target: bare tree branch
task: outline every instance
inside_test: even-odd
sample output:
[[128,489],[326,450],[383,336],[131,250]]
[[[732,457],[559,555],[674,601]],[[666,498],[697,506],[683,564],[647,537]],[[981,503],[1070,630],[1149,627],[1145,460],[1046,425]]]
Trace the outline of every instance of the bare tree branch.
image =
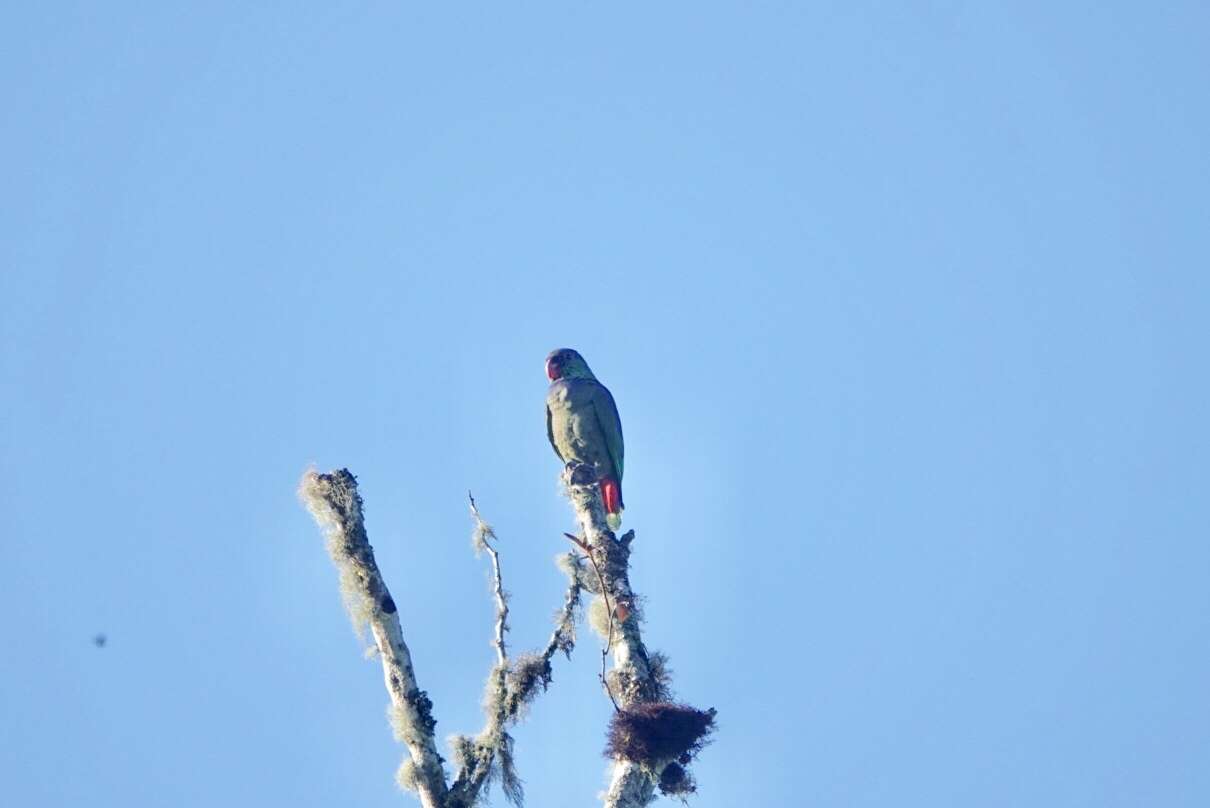
[[477,554],[486,551],[491,557],[496,613],[494,645],[497,653],[497,661],[488,676],[484,701],[487,718],[484,728],[475,739],[460,735],[451,740],[459,772],[451,788],[451,804],[455,806],[473,805],[483,787],[496,777],[500,778],[506,797],[518,806],[523,800],[522,785],[515,771],[512,758],[512,739],[506,728],[509,717],[507,707],[507,687],[509,667],[505,636],[508,629],[508,595],[504,592],[499,554],[492,542],[498,540],[491,526],[482,519],[473,496],[468,492],[469,505],[474,524],[472,542]]
[[485,690],[484,704],[486,724],[475,738],[456,736],[451,740],[459,772],[450,790],[450,808],[473,805],[486,785],[498,777],[507,800],[521,806],[524,788],[513,763],[513,739],[507,730],[520,718],[524,707],[550,685],[552,677],[551,658],[560,649],[570,657],[575,641],[575,617],[580,601],[582,569],[574,557],[559,560],[569,580],[563,606],[557,614],[555,629],[541,653],[523,654],[510,664],[504,637],[508,630],[508,597],[503,585],[499,553],[494,544],[498,539],[493,528],[483,519],[473,498],[468,494],[474,527],[472,541],[477,552],[486,551],[492,559],[494,597],[496,602],[495,646],[498,661],[489,674]]
[[410,757],[401,768],[401,780],[406,779],[417,789],[423,808],[444,808],[447,803],[447,789],[442,761],[436,750],[431,702],[417,684],[409,650],[404,640],[396,606],[379,571],[364,526],[362,503],[354,476],[345,468],[328,474],[306,473],[300,486],[300,496],[326,534],[328,551],[339,571],[346,605],[358,631],[367,623],[373,635],[382,664],[385,682],[392,704],[392,720],[397,738],[407,746]]
[[[621,709],[640,703],[659,701],[666,695],[664,682],[655,673],[641,636],[635,596],[630,586],[628,569],[633,530],[618,540],[609,528],[595,475],[589,467],[573,465],[565,470],[563,479],[582,531],[582,541],[597,563],[601,577],[601,596],[614,604],[608,607],[611,628],[617,622],[617,632],[610,630],[614,666],[607,678],[607,692]],[[659,773],[638,763],[620,758],[615,760],[610,785],[604,796],[605,808],[641,808],[652,801]],[[620,619],[616,607],[627,603],[625,619]]]
[[494,580],[494,592],[497,608],[495,645],[500,666],[507,666],[507,652],[503,635],[508,629],[507,620],[509,613],[507,598],[503,588],[499,555],[492,542],[497,539],[495,532],[482,518],[472,495],[468,492],[469,506],[475,525],[474,539],[477,549],[483,549],[488,552],[492,560]]
[[[582,537],[568,535],[590,561],[591,571],[574,551],[561,556],[558,563],[568,578],[568,587],[551,635],[543,649],[510,659],[506,643],[509,609],[496,533],[483,519],[472,497],[470,501],[475,548],[491,556],[495,619],[493,645],[497,655],[484,691],[485,726],[475,738],[459,735],[450,739],[458,775],[450,785],[436,747],[431,701],[418,687],[395,604],[378,569],[366,532],[356,480],[345,468],[328,474],[306,473],[299,494],[325,532],[329,552],[338,569],[346,607],[359,633],[369,626],[382,663],[396,736],[410,751],[400,768],[399,784],[416,791],[424,808],[472,808],[484,795],[484,787],[499,778],[506,797],[519,807],[523,798],[522,785],[513,765],[513,740],[508,730],[524,713],[526,706],[552,683],[552,657],[560,650],[569,656],[576,642],[576,621],[584,589],[599,595],[607,615],[601,681],[615,708],[607,753],[614,758],[610,787],[603,796],[605,808],[642,808],[652,802],[657,784],[662,793],[682,796],[694,790],[692,775],[684,768],[710,739],[715,713],[668,702],[668,671],[662,654],[648,654],[640,633],[641,612],[629,582],[629,559],[633,530],[619,539],[609,530],[595,475],[589,467],[573,465],[564,470],[564,482],[581,527]],[[611,651],[614,668],[605,669]]]

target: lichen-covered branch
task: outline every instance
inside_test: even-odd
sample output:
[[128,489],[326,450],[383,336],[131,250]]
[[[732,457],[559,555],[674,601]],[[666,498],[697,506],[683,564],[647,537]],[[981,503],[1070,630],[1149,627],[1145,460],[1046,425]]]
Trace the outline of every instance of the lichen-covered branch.
[[487,714],[485,727],[475,739],[460,735],[451,739],[458,774],[451,788],[451,806],[471,806],[476,802],[484,786],[498,776],[507,799],[519,806],[523,799],[523,789],[514,767],[512,755],[512,739],[506,729],[507,713],[505,705],[509,667],[505,636],[508,630],[508,597],[504,589],[499,554],[493,543],[497,538],[493,528],[483,520],[472,496],[468,493],[471,515],[474,522],[472,541],[476,554],[487,551],[492,561],[494,595],[496,604],[496,614],[494,644],[498,659],[489,674],[485,690],[484,707]]
[[484,787],[498,777],[507,799],[515,805],[522,805],[524,788],[513,763],[513,739],[507,730],[521,717],[524,707],[550,685],[552,677],[551,658],[560,650],[569,656],[575,644],[575,619],[580,600],[582,570],[574,556],[560,559],[560,565],[570,579],[563,606],[556,616],[556,625],[549,641],[540,653],[523,654],[510,664],[504,639],[508,630],[508,597],[503,587],[499,555],[494,543],[497,537],[492,527],[483,520],[472,496],[470,506],[474,527],[471,541],[477,552],[487,552],[492,560],[494,597],[496,602],[496,626],[494,644],[498,659],[488,676],[484,698],[485,726],[475,738],[460,735],[451,738],[458,774],[450,789],[449,804],[452,808],[474,805]]
[[[442,757],[437,753],[431,702],[418,685],[394,601],[380,573],[365,530],[361,501],[354,476],[344,469],[327,474],[306,473],[299,494],[325,532],[328,550],[338,569],[346,607],[359,634],[368,626],[373,636],[391,700],[391,720],[397,738],[409,748],[397,778],[403,787],[416,791],[424,808],[472,808],[486,795],[486,786],[498,779],[507,798],[519,807],[524,795],[513,764],[513,740],[508,731],[534,699],[552,683],[552,658],[560,651],[569,656],[576,642],[576,621],[584,590],[597,595],[594,621],[607,639],[602,659],[602,684],[617,708],[610,725],[608,753],[614,760],[611,782],[604,799],[606,808],[642,808],[652,801],[657,786],[662,793],[682,796],[694,790],[692,775],[684,768],[709,740],[715,713],[669,702],[668,673],[663,655],[647,652],[640,633],[641,609],[629,582],[629,559],[633,530],[619,539],[610,532],[592,468],[574,465],[566,469],[564,480],[581,526],[581,537],[569,537],[586,553],[588,563],[573,550],[557,559],[569,582],[552,634],[542,650],[510,658],[507,646],[509,610],[496,534],[470,499],[475,548],[491,556],[495,618],[493,644],[496,655],[484,692],[485,725],[476,737],[458,735],[450,739],[457,775],[448,785]],[[606,673],[605,662],[612,651],[613,668]]]
[[615,710],[619,713],[621,709],[607,678],[607,660],[612,646],[615,624],[620,619],[624,619],[630,612],[620,604],[616,608],[612,603],[596,558],[597,554],[591,546],[576,536],[565,532],[564,536],[584,551],[596,577],[597,585],[596,592],[600,595],[604,613],[603,618],[598,612],[598,622],[605,622],[604,636],[606,641],[601,651],[601,669],[598,677]]
[[328,551],[339,571],[344,599],[355,627],[360,632],[367,624],[374,638],[391,702],[391,717],[397,738],[407,746],[410,757],[401,767],[400,777],[415,787],[424,808],[444,808],[447,804],[447,789],[442,762],[436,747],[431,702],[417,684],[409,650],[404,640],[396,606],[379,571],[364,526],[362,503],[354,476],[345,468],[328,474],[306,473],[300,487],[300,496],[326,534]]
[[497,651],[498,663],[502,668],[507,665],[507,652],[504,636],[509,629],[507,622],[509,613],[508,598],[504,590],[499,555],[493,543],[497,538],[493,528],[483,520],[473,497],[468,493],[469,505],[472,517],[475,523],[472,539],[476,552],[487,551],[492,559],[494,592],[497,608],[495,630],[495,647]]
[[[629,583],[629,559],[633,530],[619,539],[609,529],[595,476],[588,467],[572,465],[564,472],[564,483],[582,530],[582,541],[594,555],[604,584],[603,603],[607,594],[611,604],[606,619],[612,626],[609,632],[614,666],[607,676],[609,696],[623,709],[635,704],[659,701],[666,697],[666,684],[659,674],[660,664],[654,670],[640,631],[637,599]],[[641,808],[653,800],[659,773],[634,761],[615,759],[611,782],[603,800],[606,808]],[[600,589],[599,583],[591,589]]]
[[609,529],[594,468],[571,463],[564,471],[563,481],[581,527],[582,537],[567,536],[590,555],[596,575],[585,587],[600,597],[593,604],[590,621],[605,641],[605,652],[613,651],[613,670],[602,674],[602,683],[616,709],[610,724],[607,754],[614,760],[609,787],[602,796],[605,808],[642,808],[653,800],[657,786],[662,794],[683,797],[696,789],[693,779],[686,767],[708,742],[714,727],[715,712],[670,702],[670,676],[664,655],[648,652],[641,635],[641,608],[629,580],[629,559],[635,532],[631,531],[619,538]]

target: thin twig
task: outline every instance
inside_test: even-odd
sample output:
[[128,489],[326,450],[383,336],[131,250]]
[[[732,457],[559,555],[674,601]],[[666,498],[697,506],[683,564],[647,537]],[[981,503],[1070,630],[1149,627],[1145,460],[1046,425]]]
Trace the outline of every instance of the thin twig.
[[593,552],[593,548],[572,534],[564,533],[564,536],[581,548],[587,555],[597,576],[602,595],[608,615],[608,629],[607,642],[601,653],[601,671],[599,675],[600,680],[617,712],[620,712],[620,708],[614,696],[606,676],[606,670],[607,658],[612,646],[614,626],[614,618],[613,611],[606,586]]
[[[546,645],[541,653],[541,657],[549,663],[558,650],[563,649],[569,658],[575,641],[574,632],[575,613],[580,604],[580,597],[581,587],[578,575],[574,570],[569,576],[569,585],[564,597],[564,603],[557,615],[556,625]],[[575,557],[573,552],[570,556]]]
[[510,668],[504,636],[508,630],[507,619],[509,611],[503,584],[499,554],[491,541],[497,538],[492,528],[482,517],[472,494],[468,491],[470,513],[475,522],[474,545],[476,553],[485,549],[491,557],[493,569],[493,586],[496,605],[496,620],[493,644],[498,659],[489,675],[484,702],[487,721],[483,729],[474,740],[460,735],[453,741],[460,769],[451,788],[451,805],[473,805],[480,791],[496,772],[501,774],[506,795],[515,805],[521,802],[521,783],[512,770],[510,749],[511,739],[507,732],[507,682]]
[[[581,587],[578,573],[574,570],[569,573],[569,584],[562,607],[558,612],[556,626],[540,655],[524,655],[510,661],[504,637],[510,630],[507,620],[509,615],[508,596],[504,589],[499,552],[494,543],[498,538],[493,529],[482,517],[472,493],[468,491],[470,513],[475,522],[474,545],[477,551],[486,550],[491,557],[493,568],[493,587],[496,604],[496,629],[493,643],[498,659],[489,674],[484,701],[486,723],[477,737],[458,736],[452,741],[459,761],[459,770],[450,789],[449,808],[460,808],[475,804],[483,788],[498,774],[506,798],[515,805],[520,805],[523,798],[523,786],[512,765],[512,740],[507,729],[518,720],[525,704],[531,702],[538,687],[544,689],[550,684],[550,660],[560,648],[569,654],[574,644],[574,619],[580,600]],[[534,660],[538,660],[539,670],[535,673]]]
[[480,538],[492,560],[494,576],[494,591],[497,607],[497,618],[495,630],[495,644],[499,665],[505,668],[508,659],[504,636],[508,629],[507,620],[509,613],[506,596],[503,589],[500,561],[498,552],[489,540],[497,538],[492,528],[482,519],[472,494],[468,491],[470,510],[480,532]]

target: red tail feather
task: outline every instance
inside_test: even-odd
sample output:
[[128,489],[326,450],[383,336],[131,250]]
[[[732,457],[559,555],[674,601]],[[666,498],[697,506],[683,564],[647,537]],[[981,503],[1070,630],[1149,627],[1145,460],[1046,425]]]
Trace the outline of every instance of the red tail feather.
[[622,501],[620,483],[616,480],[607,477],[601,479],[600,486],[606,512],[612,514],[619,513],[622,509]]

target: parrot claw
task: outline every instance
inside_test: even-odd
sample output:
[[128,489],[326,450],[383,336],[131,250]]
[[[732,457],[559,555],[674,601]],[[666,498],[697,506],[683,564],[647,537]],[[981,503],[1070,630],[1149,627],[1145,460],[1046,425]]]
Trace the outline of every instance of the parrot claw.
[[568,480],[573,485],[589,485],[596,481],[596,475],[595,470],[591,465],[574,461],[566,465],[565,470]]

